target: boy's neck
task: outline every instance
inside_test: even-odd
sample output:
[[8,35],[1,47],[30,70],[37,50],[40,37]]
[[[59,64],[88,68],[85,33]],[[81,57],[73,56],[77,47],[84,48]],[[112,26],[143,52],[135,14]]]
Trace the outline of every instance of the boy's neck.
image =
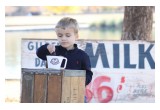
[[73,45],[67,48],[62,46],[61,47],[65,48],[67,51],[75,49],[74,43]]
[[74,48],[74,44],[72,47],[66,48],[68,50],[73,50]]

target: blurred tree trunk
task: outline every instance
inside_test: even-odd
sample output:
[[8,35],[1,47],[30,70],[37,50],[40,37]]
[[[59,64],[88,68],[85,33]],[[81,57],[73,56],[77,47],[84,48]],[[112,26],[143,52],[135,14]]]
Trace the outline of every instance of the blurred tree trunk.
[[121,39],[124,40],[145,40],[149,41],[151,40],[152,32],[153,16],[153,7],[151,6],[126,6],[125,9],[124,16],[122,37]]

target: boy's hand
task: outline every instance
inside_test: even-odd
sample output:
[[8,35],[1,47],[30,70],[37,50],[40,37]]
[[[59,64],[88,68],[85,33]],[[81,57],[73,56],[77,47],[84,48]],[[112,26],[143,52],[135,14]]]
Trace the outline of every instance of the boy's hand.
[[53,44],[49,44],[47,47],[47,48],[51,55],[54,51],[55,53],[55,45]]

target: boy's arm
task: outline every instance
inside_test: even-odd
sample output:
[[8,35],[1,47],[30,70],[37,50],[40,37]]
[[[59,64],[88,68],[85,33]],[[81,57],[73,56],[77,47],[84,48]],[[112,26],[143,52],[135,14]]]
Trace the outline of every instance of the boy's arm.
[[91,66],[89,56],[86,54],[84,57],[82,64],[82,69],[86,70],[86,80],[85,85],[87,85],[91,82],[93,73],[91,70]]
[[47,46],[50,44],[47,44],[43,45],[37,49],[36,54],[39,58],[43,60],[47,60],[46,57],[46,55],[50,55],[50,53],[47,48]]
[[93,73],[92,72],[91,70],[86,70],[86,80],[85,85],[87,85],[91,82]]

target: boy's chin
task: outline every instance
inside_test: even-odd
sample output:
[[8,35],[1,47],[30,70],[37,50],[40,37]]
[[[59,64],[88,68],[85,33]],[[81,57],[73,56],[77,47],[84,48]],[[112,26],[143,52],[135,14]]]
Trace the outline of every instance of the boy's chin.
[[64,48],[68,48],[68,46],[64,45],[60,45]]

